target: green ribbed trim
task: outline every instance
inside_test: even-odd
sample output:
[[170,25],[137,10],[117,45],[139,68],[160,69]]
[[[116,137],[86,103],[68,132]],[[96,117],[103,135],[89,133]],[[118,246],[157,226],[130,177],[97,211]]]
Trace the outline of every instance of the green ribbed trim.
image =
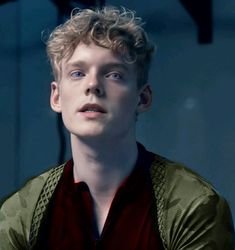
[[166,179],[165,177],[166,173],[166,169],[165,164],[166,166],[166,161],[161,157],[156,155],[153,163],[151,169],[151,173],[153,188],[155,196],[156,205],[157,209],[157,213],[154,217],[158,219],[154,222],[156,227],[159,231],[163,244],[164,245],[166,249],[167,244],[165,234],[166,231],[164,227],[164,223],[163,219],[164,209],[165,204],[164,203],[164,196],[166,185]]
[[29,249],[33,249],[34,246],[36,242],[41,222],[42,219],[45,211],[52,195],[54,191],[63,172],[64,166],[65,164],[59,166],[52,169],[50,174],[46,181],[42,190],[35,208],[33,216],[30,230],[29,241]]
[[[52,195],[54,191],[63,172],[64,166],[65,164],[57,167],[52,170],[44,186],[40,195],[34,212],[31,226],[30,230],[29,243],[29,249],[33,249],[34,245],[35,245],[39,230],[42,218]],[[166,231],[164,227],[163,216],[165,203],[164,205],[165,182],[166,183],[165,178],[166,170],[165,166],[166,162],[162,157],[156,155],[153,163],[151,169],[151,174],[156,203],[157,211],[157,221],[155,226],[158,228],[161,238],[163,242],[164,246],[166,246],[166,240],[165,233]]]

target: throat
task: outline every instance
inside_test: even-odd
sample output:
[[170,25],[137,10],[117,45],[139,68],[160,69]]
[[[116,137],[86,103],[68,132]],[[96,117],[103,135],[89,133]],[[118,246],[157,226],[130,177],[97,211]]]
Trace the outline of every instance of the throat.
[[96,201],[94,201],[94,211],[96,226],[98,235],[100,236],[101,235],[105,225],[111,206],[112,201],[108,200],[110,201],[106,201],[106,203],[102,202],[100,202],[100,204]]

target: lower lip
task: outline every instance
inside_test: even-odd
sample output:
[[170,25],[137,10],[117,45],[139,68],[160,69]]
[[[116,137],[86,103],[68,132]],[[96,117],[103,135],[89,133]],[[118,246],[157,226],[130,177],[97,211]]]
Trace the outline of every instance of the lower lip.
[[79,112],[85,117],[91,119],[99,118],[103,116],[105,113],[99,112]]

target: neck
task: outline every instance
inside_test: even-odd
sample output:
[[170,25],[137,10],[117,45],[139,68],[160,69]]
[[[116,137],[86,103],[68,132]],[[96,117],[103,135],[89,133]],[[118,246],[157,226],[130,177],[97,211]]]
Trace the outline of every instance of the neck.
[[74,166],[74,177],[75,181],[84,181],[88,186],[94,202],[94,209],[99,233],[101,233],[103,227],[112,201],[116,191],[121,182],[128,176],[134,167],[137,159],[138,149],[137,151],[137,146],[134,136],[132,140],[126,138],[122,139],[118,138],[110,143],[103,139],[99,141],[83,140],[74,135],[71,135],[71,141]]
[[121,139],[114,140],[113,143],[102,141],[103,142],[98,142],[82,140],[75,136],[76,135],[71,135],[72,152],[74,164],[74,176],[75,182],[80,181],[86,182],[93,196],[112,196],[123,179],[128,176],[134,167],[136,162],[138,153],[137,146],[135,139],[131,140]]

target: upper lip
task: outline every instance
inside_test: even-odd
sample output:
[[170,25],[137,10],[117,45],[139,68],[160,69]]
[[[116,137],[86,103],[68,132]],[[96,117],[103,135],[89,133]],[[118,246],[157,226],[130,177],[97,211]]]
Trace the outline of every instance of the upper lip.
[[97,112],[106,113],[106,111],[103,107],[98,104],[92,103],[88,103],[84,105],[80,108],[79,112],[84,112],[90,110],[96,111]]

